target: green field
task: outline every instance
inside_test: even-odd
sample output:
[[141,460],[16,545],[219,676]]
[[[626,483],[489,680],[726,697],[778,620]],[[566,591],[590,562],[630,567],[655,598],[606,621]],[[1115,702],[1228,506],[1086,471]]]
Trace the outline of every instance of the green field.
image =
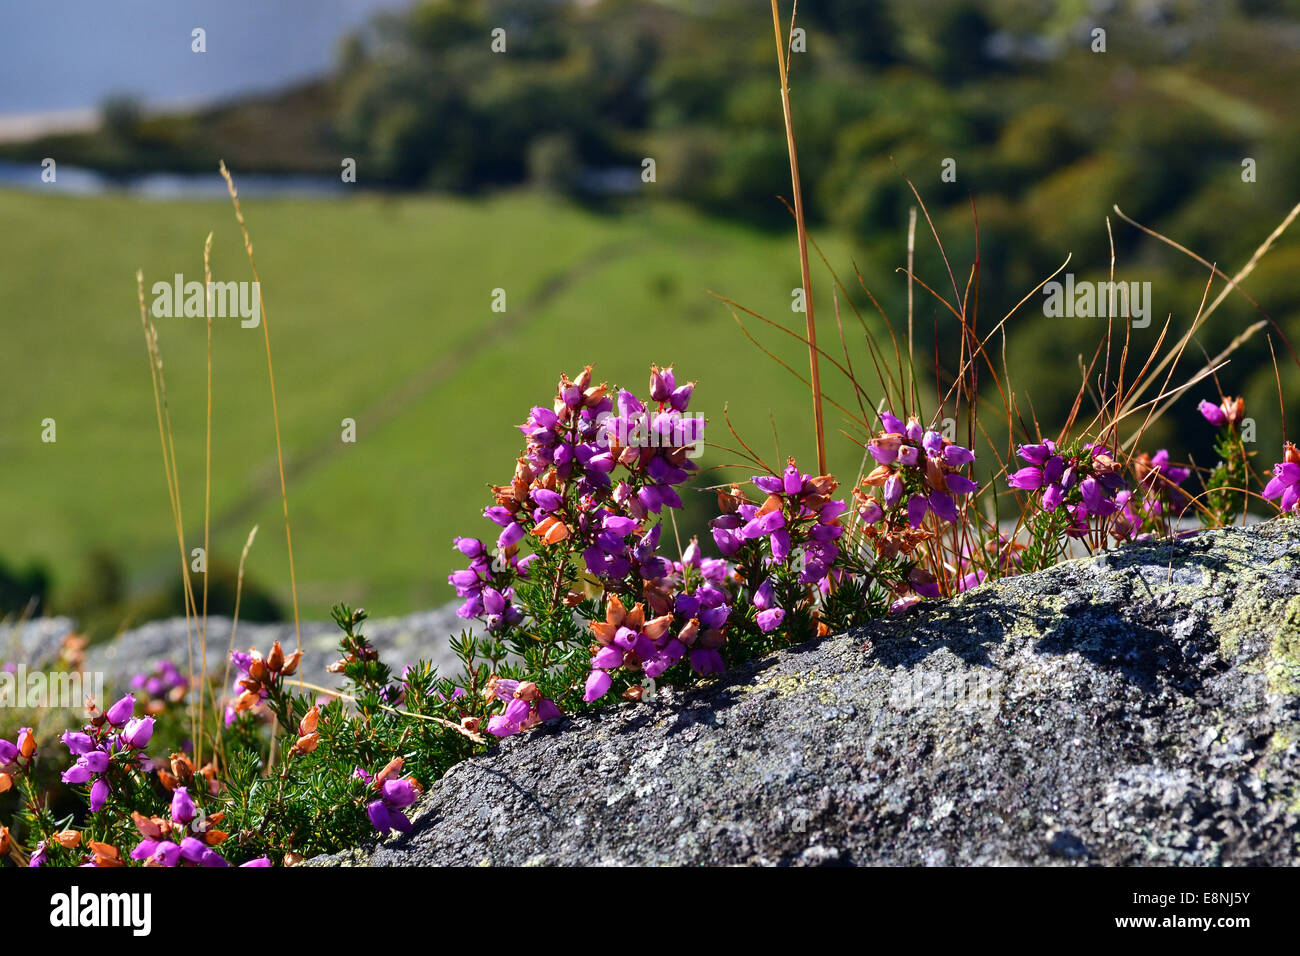
[[[304,616],[321,618],[334,600],[362,602],[376,614],[397,614],[448,599],[453,534],[485,534],[486,483],[508,478],[521,440],[515,427],[531,404],[548,401],[558,375],[595,362],[597,376],[644,391],[649,363],[676,363],[679,378],[700,381],[694,407],[711,418],[714,440],[725,439],[724,403],[741,434],[763,454],[775,459],[771,412],[785,453],[811,462],[810,402],[802,386],[744,340],[728,310],[705,292],[710,289],[793,325],[789,291],[800,282],[793,234],[764,235],[667,205],[646,205],[605,217],[530,193],[479,201],[366,195],[350,200],[245,200],[274,352],[300,597]],[[0,554],[12,565],[40,559],[54,572],[54,601],[75,579],[88,549],[105,547],[122,558],[132,590],[155,588],[180,576],[133,276],[141,268],[147,287],[176,273],[201,281],[203,238],[212,231],[214,280],[247,280],[248,268],[231,207],[223,202],[146,202],[123,198],[77,198],[1,192],[6,399],[0,409],[0,451],[4,460]],[[260,524],[248,574],[288,602],[288,572],[262,332],[226,319],[216,321],[212,499],[214,560],[234,564],[251,525]],[[177,445],[188,548],[201,544],[205,397],[204,320],[157,319]],[[806,369],[806,357],[795,340],[759,329],[760,337],[795,367]],[[859,462],[849,441],[836,438],[831,464],[851,479]],[[830,258],[852,275],[846,246],[823,236]],[[340,423],[346,416],[357,420],[357,444],[342,443]],[[41,443],[41,421],[56,420],[57,442]],[[492,312],[491,293],[506,289],[507,312]],[[822,334],[833,336],[833,313],[825,302]],[[711,450],[705,465],[732,460]],[[828,392],[851,402],[842,385]]]

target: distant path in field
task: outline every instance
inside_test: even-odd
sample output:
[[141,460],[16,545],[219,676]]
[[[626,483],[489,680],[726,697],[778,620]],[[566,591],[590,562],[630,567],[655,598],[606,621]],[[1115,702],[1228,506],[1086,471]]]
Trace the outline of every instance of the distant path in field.
[[[626,240],[604,245],[570,268],[556,272],[544,281],[533,299],[522,308],[512,308],[468,337],[467,341],[449,350],[430,365],[382,396],[356,416],[358,423],[365,422],[368,431],[376,431],[395,418],[435,387],[449,380],[471,360],[529,323],[551,302],[585,276],[641,247],[638,240]],[[270,458],[265,468],[254,470],[268,475],[265,479],[251,484],[247,493],[234,504],[212,519],[213,533],[245,529],[262,506],[280,493],[278,472]],[[286,482],[314,471],[342,452],[344,447],[333,432],[329,436],[285,461]]]

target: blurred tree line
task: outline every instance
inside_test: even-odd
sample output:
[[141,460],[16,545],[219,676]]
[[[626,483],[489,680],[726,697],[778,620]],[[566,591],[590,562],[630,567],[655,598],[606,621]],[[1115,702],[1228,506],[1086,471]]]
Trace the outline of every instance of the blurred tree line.
[[[864,279],[896,324],[904,312],[905,229],[915,181],[962,287],[979,243],[978,315],[987,329],[1067,259],[1077,278],[1106,279],[1113,245],[1117,280],[1152,282],[1152,325],[1133,332],[1132,354],[1144,358],[1170,315],[1170,342],[1191,322],[1204,290],[1205,269],[1118,219],[1111,206],[1174,238],[1226,271],[1238,269],[1299,198],[1300,140],[1291,92],[1300,80],[1300,1],[1278,0],[1027,3],[1022,0],[827,0],[799,5],[804,51],[792,53],[791,87],[809,221],[854,237]],[[694,2],[507,0],[430,0],[401,15],[387,15],[345,44],[336,81],[338,135],[374,175],[393,185],[472,192],[529,182],[592,202],[622,191],[673,198],[763,227],[789,228],[789,214],[776,198],[791,191],[767,5],[737,0]],[[1046,430],[1061,424],[1106,323],[1096,319],[1048,319],[1035,298],[1009,324],[1008,357],[1015,381]],[[1246,393],[1268,455],[1281,438],[1269,338],[1257,333],[1219,377],[1225,391]],[[1300,244],[1288,238],[1266,259],[1245,287],[1294,342],[1300,342]],[[1234,296],[1205,328],[1179,368],[1188,375],[1262,315]],[[947,310],[918,289],[917,320],[927,354],[954,355],[959,328]],[[1196,424],[1193,401],[1152,428],[1152,441],[1183,443],[1178,455],[1209,456],[1209,439]],[[916,273],[952,300],[952,284],[923,217],[918,232]],[[1269,329],[1290,400],[1300,391],[1296,367],[1277,329]],[[656,183],[643,188],[639,175],[643,157],[656,159]],[[491,36],[504,29],[505,52],[493,52]],[[853,264],[834,264],[852,287]]]

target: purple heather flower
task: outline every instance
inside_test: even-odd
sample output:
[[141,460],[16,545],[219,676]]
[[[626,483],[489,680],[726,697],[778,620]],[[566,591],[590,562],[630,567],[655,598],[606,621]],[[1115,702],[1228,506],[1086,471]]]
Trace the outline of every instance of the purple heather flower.
[[612,684],[612,677],[604,670],[592,670],[586,681],[583,700],[589,703],[601,698],[607,693]]
[[940,456],[945,463],[953,467],[960,467],[972,463],[975,459],[974,453],[970,450],[954,444],[949,444],[944,447]]
[[1295,510],[1300,502],[1300,464],[1285,460],[1273,466],[1273,477],[1266,486],[1263,493],[1265,498],[1270,499],[1280,498],[1280,506],[1283,512]]
[[883,489],[883,498],[885,509],[893,508],[901,499],[904,492],[904,485],[902,480],[897,474],[893,474],[885,481]]
[[187,825],[194,818],[196,814],[195,806],[192,799],[189,795],[186,787],[178,786],[174,791],[170,809],[171,820]]
[[89,808],[91,813],[95,813],[101,810],[106,803],[110,793],[109,785],[101,778],[96,780],[91,789],[90,793]]
[[[95,748],[95,740],[89,735],[81,732],[67,731],[61,737],[62,741],[68,748],[71,754],[75,756],[81,756]],[[0,740],[0,744],[5,743]]]
[[382,784],[379,791],[380,797],[367,805],[367,812],[372,825],[386,837],[393,829],[406,833],[411,831],[412,825],[409,819],[403,811],[418,799],[418,791],[408,779],[388,779]]
[[60,776],[63,782],[69,784],[83,784],[89,782],[93,775],[89,769],[80,760]]
[[720,654],[716,649],[695,648],[690,651],[689,655],[691,668],[697,673],[703,675],[714,673],[719,674],[725,672],[725,665]]
[[686,383],[674,389],[669,399],[670,404],[673,409],[679,412],[684,412],[687,410],[695,385],[694,383]]
[[266,857],[259,857],[240,865],[240,868],[256,868],[271,867],[271,861]]
[[898,614],[906,612],[921,602],[922,598],[916,594],[908,594],[899,598],[892,603],[889,608],[889,614]]
[[138,861],[152,861],[156,864],[166,867],[173,867],[178,865],[181,855],[181,847],[172,841],[144,838],[131,852],[131,857]]
[[1080,492],[1088,514],[1104,517],[1114,514],[1117,509],[1115,502],[1107,496],[1106,491],[1102,484],[1095,477],[1088,477],[1079,484]]
[[1030,465],[1009,475],[1007,481],[1010,486],[1017,489],[1030,491],[1039,489],[1043,483],[1043,471],[1041,467]]
[[758,613],[756,620],[761,631],[765,633],[769,632],[781,625],[785,615],[785,611],[781,608],[777,607],[773,607]]
[[563,496],[554,491],[542,488],[532,489],[531,496],[533,500],[543,512],[552,512],[560,508],[563,503]]
[[180,844],[180,856],[187,861],[194,863],[200,863],[204,855],[208,848],[201,840],[191,836],[184,837]]
[[945,476],[945,482],[950,492],[954,494],[969,494],[978,490],[978,484],[971,479],[963,475],[953,473]]
[[454,545],[462,554],[471,559],[480,557],[486,555],[487,551],[481,540],[475,538],[463,537],[456,537],[454,540]]
[[1151,458],[1152,469],[1157,472],[1165,479],[1175,485],[1181,485],[1190,475],[1190,469],[1185,467],[1177,466],[1170,464],[1170,457],[1167,449],[1160,449]]
[[102,773],[107,769],[109,762],[109,756],[106,752],[97,750],[92,750],[79,758],[78,763],[84,765],[93,774],[98,774]]
[[40,841],[37,845],[30,857],[28,867],[42,867],[46,861],[47,851],[45,841]]
[[120,727],[130,719],[134,711],[136,701],[133,695],[128,694],[117,701],[106,711],[105,716],[109,724],[116,728]]
[[651,400],[660,403],[668,401],[676,387],[675,378],[672,366],[662,370],[657,367],[652,367],[651,371],[649,388]]
[[752,519],[740,530],[740,537],[744,539],[753,539],[769,535],[785,527],[786,522],[783,512],[777,508],[765,514]]
[[135,749],[143,749],[152,737],[155,721],[153,717],[133,718],[126,726],[121,735],[122,741],[129,747]]
[[1228,423],[1228,419],[1220,405],[1203,400],[1198,405],[1198,409],[1205,419],[1212,425],[1216,427],[1221,427]]

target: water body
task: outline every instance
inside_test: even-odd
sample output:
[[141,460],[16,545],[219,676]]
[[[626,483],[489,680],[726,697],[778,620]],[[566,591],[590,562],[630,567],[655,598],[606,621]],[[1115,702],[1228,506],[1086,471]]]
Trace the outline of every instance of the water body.
[[[64,0],[30,3],[6,0],[0,6],[0,117],[91,110],[113,95],[131,95],[147,107],[193,107],[278,88],[325,74],[333,67],[341,38],[380,11],[408,7],[409,0],[145,0]],[[193,29],[206,30],[206,53],[191,51]]]
[[[43,182],[41,167],[37,164],[16,163],[0,160],[0,189],[12,189],[72,196],[92,196],[110,193],[124,194],[147,200],[168,200],[189,199],[229,201],[227,186],[218,174],[154,172],[124,177],[108,177],[96,171],[62,164],[57,167],[56,183]],[[241,174],[236,183],[241,196],[336,197],[355,194],[358,187],[345,185],[336,177],[331,178],[307,176]]]

